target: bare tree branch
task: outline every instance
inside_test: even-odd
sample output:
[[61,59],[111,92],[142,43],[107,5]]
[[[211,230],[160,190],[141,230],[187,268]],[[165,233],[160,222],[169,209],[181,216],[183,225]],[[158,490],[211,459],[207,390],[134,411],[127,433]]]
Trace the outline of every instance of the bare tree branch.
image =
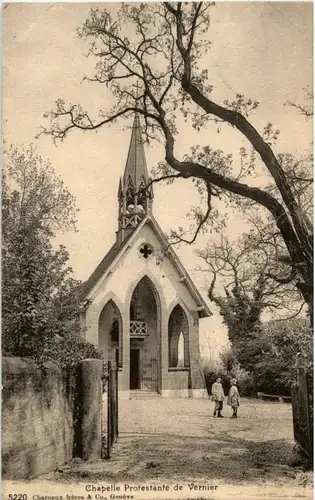
[[[63,140],[71,130],[77,129],[86,131],[94,130],[120,118],[127,118],[136,110],[144,119],[146,140],[158,137],[164,141],[166,162],[181,177],[192,177],[203,181],[207,187],[207,209],[205,217],[200,218],[195,234],[191,240],[182,238],[181,240],[192,244],[211,213],[211,198],[214,186],[219,191],[242,197],[266,208],[271,215],[290,256],[291,261],[302,280],[299,287],[311,309],[313,290],[313,269],[312,226],[310,218],[302,207],[309,206],[311,200],[303,195],[302,184],[311,185],[312,178],[293,171],[292,164],[286,162],[290,168],[287,173],[270,145],[278,133],[268,124],[262,134],[248,120],[249,112],[259,104],[237,93],[235,101],[218,104],[211,99],[207,73],[198,66],[198,59],[205,51],[207,46],[201,36],[210,26],[209,8],[211,4],[201,2],[189,4],[166,2],[158,4],[123,4],[119,10],[118,22],[105,10],[93,9],[78,34],[83,38],[92,40],[90,53],[97,61],[94,75],[90,80],[105,86],[114,96],[116,103],[111,110],[100,113],[99,119],[93,119],[77,105],[66,106],[62,101],[57,101],[57,110],[48,114],[52,121],[51,128],[43,128],[40,134],[50,134],[54,140]],[[244,162],[236,179],[228,170],[215,168],[211,163],[205,164],[193,157],[182,161],[175,155],[176,119],[175,110],[181,108],[185,114],[191,103],[196,107],[201,120],[206,124],[208,119],[224,122],[238,130],[249,142],[253,150],[262,160],[274,185],[266,188],[253,187],[239,180],[250,173],[250,163]],[[129,40],[124,36],[123,23],[133,26],[134,36]]]

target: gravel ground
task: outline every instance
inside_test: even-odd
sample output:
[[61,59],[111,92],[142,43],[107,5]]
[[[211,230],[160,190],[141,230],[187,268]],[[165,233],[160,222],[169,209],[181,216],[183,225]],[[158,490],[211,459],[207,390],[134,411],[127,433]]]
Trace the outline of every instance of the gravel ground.
[[261,486],[283,488],[297,488],[305,493],[312,480],[311,474],[289,466],[293,444],[291,405],[242,399],[238,420],[230,420],[231,409],[225,405],[223,412],[225,419],[220,419],[212,417],[213,403],[206,399],[172,399],[154,398],[125,400],[120,402],[119,437],[113,448],[113,455],[111,460],[91,462],[87,463],[77,459],[52,476],[45,478],[59,481],[132,482],[186,482],[193,481],[225,485]]

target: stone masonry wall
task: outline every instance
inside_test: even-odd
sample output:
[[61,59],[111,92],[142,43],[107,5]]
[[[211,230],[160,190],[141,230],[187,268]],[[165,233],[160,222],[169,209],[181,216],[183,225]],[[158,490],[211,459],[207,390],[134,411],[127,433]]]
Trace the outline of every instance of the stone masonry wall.
[[3,477],[9,479],[22,479],[33,478],[40,474],[53,470],[71,460],[73,451],[73,408],[71,392],[67,375],[53,363],[47,363],[44,370],[39,368],[33,360],[19,358],[2,358],[2,381],[3,385],[2,406],[2,469]]

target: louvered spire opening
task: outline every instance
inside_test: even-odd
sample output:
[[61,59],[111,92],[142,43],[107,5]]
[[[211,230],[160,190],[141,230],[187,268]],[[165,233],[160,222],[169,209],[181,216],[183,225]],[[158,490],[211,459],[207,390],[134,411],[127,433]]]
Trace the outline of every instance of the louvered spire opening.
[[138,113],[135,113],[132,129],[130,143],[123,177],[120,179],[118,195],[119,199],[119,228],[118,235],[122,241],[140,222],[143,218],[151,209],[153,194],[152,186],[146,189],[146,187],[149,183],[149,178],[144,150],[144,146],[141,134],[140,121]]

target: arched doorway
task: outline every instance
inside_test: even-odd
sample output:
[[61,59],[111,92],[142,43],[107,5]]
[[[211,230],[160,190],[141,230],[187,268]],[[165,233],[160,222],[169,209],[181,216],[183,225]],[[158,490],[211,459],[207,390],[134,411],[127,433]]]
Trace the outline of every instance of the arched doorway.
[[115,302],[111,299],[105,305],[102,310],[99,318],[98,339],[99,348],[103,350],[106,359],[115,363],[120,367],[122,367],[122,320],[120,312]]
[[178,303],[171,312],[168,323],[168,334],[169,356],[169,367],[174,368],[183,366],[188,368],[189,364],[189,327],[187,317],[182,307]]
[[160,325],[160,305],[158,293],[154,285],[148,276],[144,276],[138,283],[133,292],[130,303],[130,390],[135,390],[158,391],[159,387],[159,347]]

